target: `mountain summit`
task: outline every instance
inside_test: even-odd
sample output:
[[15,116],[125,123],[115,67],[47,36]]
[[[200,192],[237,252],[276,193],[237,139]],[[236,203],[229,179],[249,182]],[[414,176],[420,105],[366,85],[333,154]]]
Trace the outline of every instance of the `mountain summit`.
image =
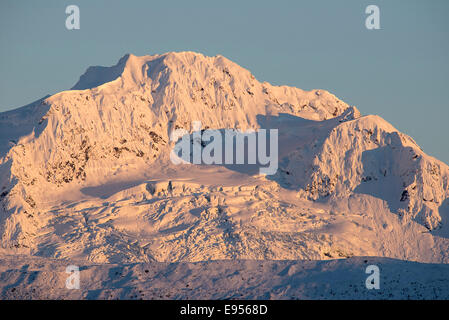
[[[18,252],[47,257],[77,258],[100,262],[145,261],[194,261],[218,259],[325,259],[358,255],[374,255],[425,261],[448,261],[449,233],[449,166],[424,153],[414,141],[378,116],[361,116],[357,109],[324,90],[303,91],[297,88],[260,83],[249,71],[221,56],[209,57],[191,51],[138,57],[128,53],[113,67],[89,67],[72,89],[39,100],[24,107],[0,114],[0,224],[2,249],[8,252]],[[274,176],[260,176],[243,167],[214,165],[172,164],[168,157],[174,145],[169,133],[181,128],[192,134],[194,121],[200,121],[204,129],[279,129],[279,169]]]

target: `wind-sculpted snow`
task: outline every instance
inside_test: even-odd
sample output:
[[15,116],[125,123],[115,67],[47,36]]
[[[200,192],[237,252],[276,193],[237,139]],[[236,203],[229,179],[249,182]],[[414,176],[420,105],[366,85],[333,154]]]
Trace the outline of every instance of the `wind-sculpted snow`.
[[[1,114],[0,203],[1,246],[6,252],[99,262],[198,261],[224,259],[311,259],[315,260],[367,255],[373,255],[429,262],[447,262],[449,241],[447,204],[449,171],[447,165],[423,153],[414,141],[377,116],[361,116],[358,111],[324,90],[305,91],[287,86],[279,87],[257,81],[250,72],[221,56],[209,57],[189,52],[139,57],[127,55],[114,67],[90,67],[71,90],[58,93],[26,107]],[[260,176],[257,169],[237,165],[172,164],[169,157],[176,141],[170,141],[170,133],[181,128],[192,134],[194,121],[200,121],[204,129],[279,129],[279,169],[275,175]]]

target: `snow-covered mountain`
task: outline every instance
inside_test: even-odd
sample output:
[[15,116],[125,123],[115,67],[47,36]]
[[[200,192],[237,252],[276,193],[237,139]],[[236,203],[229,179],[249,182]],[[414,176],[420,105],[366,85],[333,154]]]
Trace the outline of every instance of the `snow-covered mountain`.
[[[259,83],[250,72],[221,56],[209,57],[190,52],[138,57],[127,54],[113,67],[89,67],[72,89],[44,98],[24,107],[0,114],[0,226],[2,251],[9,253],[23,253],[46,257],[83,259],[98,262],[163,261],[199,261],[223,259],[315,259],[370,255],[422,261],[449,262],[449,166],[423,153],[414,141],[378,116],[361,116],[357,109],[324,90],[303,91],[297,88]],[[175,142],[170,140],[170,133],[179,127],[193,133],[192,121],[201,121],[203,128],[220,129],[245,129],[274,128],[279,130],[279,169],[274,176],[262,176],[244,166],[172,164],[169,155]]]

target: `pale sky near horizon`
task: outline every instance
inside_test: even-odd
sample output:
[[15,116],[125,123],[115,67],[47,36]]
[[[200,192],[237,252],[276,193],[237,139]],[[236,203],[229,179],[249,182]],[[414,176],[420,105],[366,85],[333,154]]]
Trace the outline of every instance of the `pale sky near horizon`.
[[[71,88],[89,65],[113,65],[126,53],[140,55],[164,53],[170,51],[195,51],[211,56],[221,54],[251,71],[259,81],[266,81],[276,85],[289,85],[308,90],[317,88],[327,90],[349,104],[354,105],[364,114],[378,114],[401,131],[413,137],[425,152],[449,164],[449,0],[408,0],[378,1],[374,0],[238,1],[234,0],[220,1],[127,1],[81,0],[60,1],[1,0],[0,8],[0,112],[20,107],[47,95]],[[365,7],[371,4],[379,5],[381,30],[366,30],[365,25]],[[80,7],[81,30],[67,30],[65,7],[72,4]]]

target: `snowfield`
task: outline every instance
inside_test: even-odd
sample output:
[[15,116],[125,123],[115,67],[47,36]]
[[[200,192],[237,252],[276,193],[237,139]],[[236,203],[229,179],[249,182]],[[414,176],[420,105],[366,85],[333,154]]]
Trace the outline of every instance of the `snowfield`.
[[[327,298],[373,299],[380,298],[430,298],[447,299],[449,274],[449,166],[424,153],[412,138],[398,131],[382,118],[372,115],[362,116],[354,106],[350,106],[324,90],[305,91],[301,89],[258,82],[250,72],[221,56],[207,57],[192,51],[140,57],[126,55],[113,67],[90,67],[72,89],[39,100],[16,110],[0,113],[0,203],[1,261],[0,284],[1,298],[92,298],[196,299],[219,298],[266,299]],[[181,128],[192,134],[194,121],[201,121],[204,129],[279,129],[279,169],[275,175],[259,175],[258,165],[215,165],[173,164],[169,158],[176,141],[170,141],[170,132]],[[71,263],[81,266],[82,288],[78,291],[64,289],[65,267]],[[366,263],[379,264],[382,282],[381,290],[367,290],[364,284]]]
[[[0,299],[110,299],[145,300],[190,299],[194,300],[217,299],[381,299],[449,299],[448,264],[427,264],[374,257],[362,257],[334,260],[312,261],[285,261],[217,260],[213,261],[166,263],[159,262],[124,264],[104,264],[80,263],[80,290],[68,290],[65,286],[67,276],[65,272],[67,265],[73,261],[11,256],[5,256],[0,261]],[[366,267],[372,263],[380,267],[380,289],[367,289],[365,285]]]

